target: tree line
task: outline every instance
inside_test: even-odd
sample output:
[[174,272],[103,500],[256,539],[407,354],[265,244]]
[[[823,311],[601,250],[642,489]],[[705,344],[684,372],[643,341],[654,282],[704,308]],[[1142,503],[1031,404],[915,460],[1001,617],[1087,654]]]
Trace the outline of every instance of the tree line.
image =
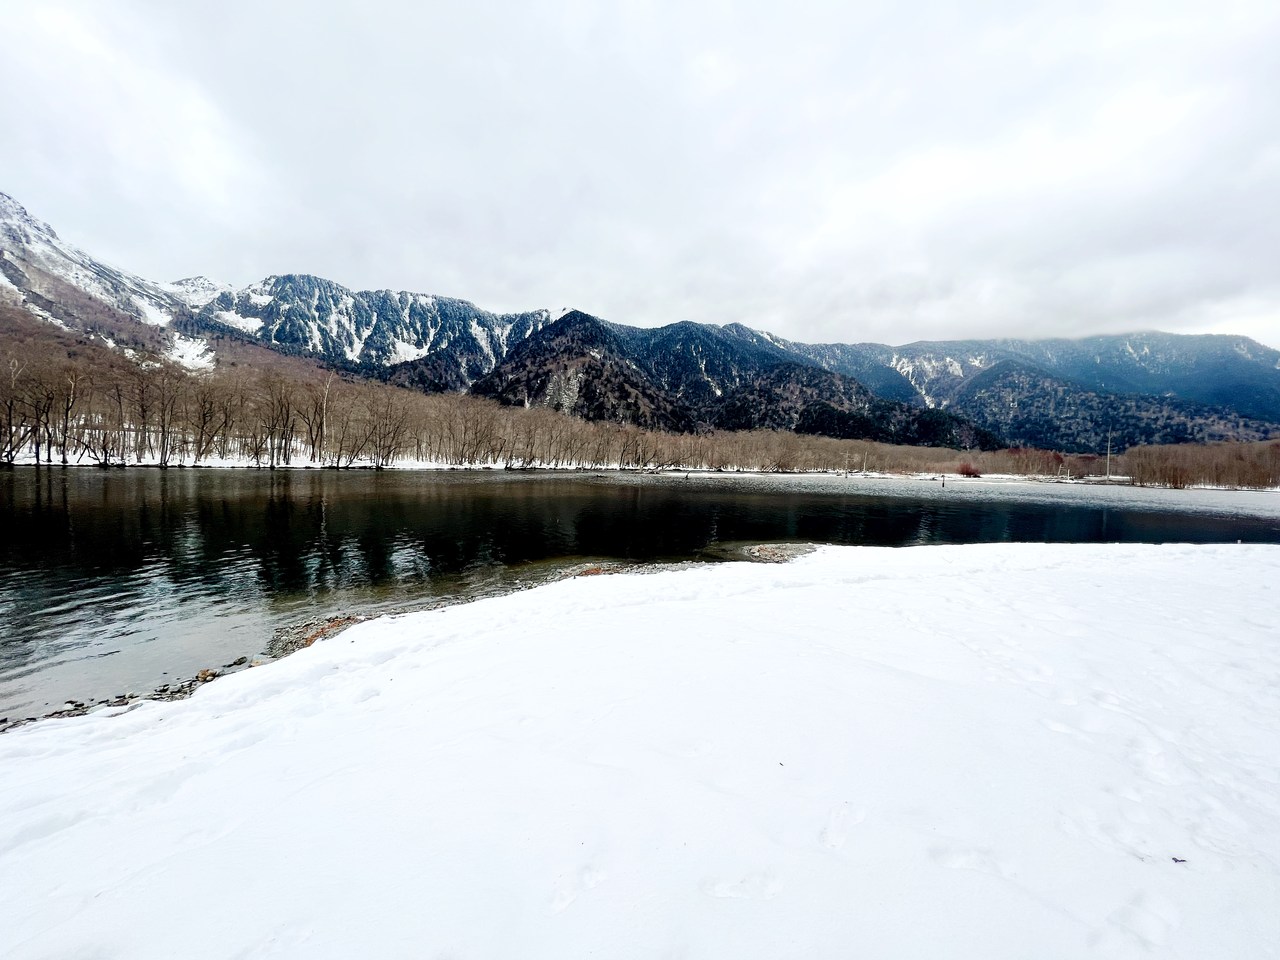
[[1280,441],[1260,441],[1249,443],[1224,442],[1200,445],[1178,445],[1142,446],[1131,448],[1122,456],[1124,472],[1135,484],[1183,488],[1194,486],[1209,486],[1229,488],[1263,489],[1280,487]]
[[1248,489],[1280,488],[1280,440],[1248,442],[1189,443],[1135,446],[1110,458],[1096,454],[1069,454],[1027,447],[1018,447],[986,452],[970,451],[954,455],[957,462],[952,472],[974,477],[990,474],[1006,474],[1062,479],[1107,478],[1140,486],[1159,486],[1179,489],[1196,486]]
[[[768,430],[669,433],[618,423],[585,421],[543,408],[506,407],[485,399],[450,393],[428,394],[321,369],[226,365],[194,373],[161,358],[130,360],[29,350],[9,352],[0,368],[0,463],[191,466],[239,462],[260,466],[386,467],[408,463],[516,468],[678,468],[703,470],[993,473],[1069,477],[1104,474],[1104,458],[1021,448],[985,452],[902,446]],[[1111,461],[1111,472],[1139,483],[1165,485],[1280,486],[1280,443],[1134,448]]]
[[9,356],[0,375],[0,462],[14,463],[176,466],[234,462],[270,467],[304,464],[333,467],[387,467],[407,462],[463,466],[734,469],[776,471],[833,469],[869,460],[872,469],[932,469],[943,452],[834,440],[771,430],[684,434],[647,430],[621,423],[587,422],[542,408],[514,408],[460,394],[427,394],[320,370],[307,375],[276,368],[226,367],[195,374],[162,359],[103,365],[75,358]]

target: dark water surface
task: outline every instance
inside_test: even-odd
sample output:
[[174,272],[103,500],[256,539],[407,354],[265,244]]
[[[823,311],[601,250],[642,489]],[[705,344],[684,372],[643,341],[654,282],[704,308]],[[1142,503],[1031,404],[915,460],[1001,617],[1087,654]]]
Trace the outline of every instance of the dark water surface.
[[265,651],[278,627],[348,612],[370,613],[508,589],[581,559],[655,561],[714,559],[727,543],[794,540],[898,546],[999,541],[1096,542],[1280,542],[1280,494],[1149,490],[1052,484],[957,482],[828,476],[778,477],[471,472],[37,469],[0,470],[0,718],[43,714],[68,699],[94,700],[127,691],[146,692],[161,683]]

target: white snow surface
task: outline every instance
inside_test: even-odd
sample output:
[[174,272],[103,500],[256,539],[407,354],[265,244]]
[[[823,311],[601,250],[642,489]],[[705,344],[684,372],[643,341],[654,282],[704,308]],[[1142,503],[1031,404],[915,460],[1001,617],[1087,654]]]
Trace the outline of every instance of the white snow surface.
[[1266,958],[1280,955],[1280,640],[1275,624],[1280,546],[1085,546],[1000,544],[899,549],[826,547],[786,565],[728,564],[647,574],[585,577],[495,599],[362,624],[277,663],[217,680],[188,700],[33,725],[0,736],[0,885],[5,905],[0,957],[21,958],[476,957]]
[[214,315],[216,320],[226,325],[250,334],[256,334],[262,329],[263,323],[261,319],[245,317],[231,311],[216,311]]
[[407,362],[418,359],[430,352],[428,347],[421,347],[404,340],[397,340],[393,343],[391,351],[386,362],[388,365]]
[[209,347],[208,342],[201,338],[191,338],[175,332],[173,336],[173,341],[167,357],[187,369],[194,371],[205,371],[213,369],[215,365],[215,358]]
[[[20,294],[19,288],[10,281],[3,271],[0,271],[0,290],[5,291],[15,291]],[[5,251],[0,250],[0,259],[5,259]]]
[[173,318],[171,314],[157,307],[154,303],[135,294],[131,297],[131,301],[136,309],[136,313],[143,323],[154,326],[166,326],[172,323]]

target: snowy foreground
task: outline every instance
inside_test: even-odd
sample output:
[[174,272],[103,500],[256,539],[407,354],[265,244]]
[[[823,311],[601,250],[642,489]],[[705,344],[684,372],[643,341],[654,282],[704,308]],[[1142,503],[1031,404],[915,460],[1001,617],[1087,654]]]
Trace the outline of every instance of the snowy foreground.
[[824,549],[786,565],[731,564],[644,575],[588,577],[464,606],[366,623],[279,663],[216,681],[187,702],[141,704],[126,714],[45,722],[0,736],[0,956],[7,958],[574,958],[825,958],[1280,957],[1280,546],[997,546]]

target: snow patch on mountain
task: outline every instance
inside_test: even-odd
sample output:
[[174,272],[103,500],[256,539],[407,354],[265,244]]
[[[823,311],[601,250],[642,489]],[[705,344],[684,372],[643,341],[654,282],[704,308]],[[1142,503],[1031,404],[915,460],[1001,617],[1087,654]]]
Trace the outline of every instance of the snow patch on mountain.
[[892,357],[890,365],[907,379],[918,392],[928,408],[934,408],[938,405],[937,400],[927,390],[928,380],[926,375],[922,375],[918,363],[908,358],[896,354]]
[[131,299],[137,310],[137,316],[145,323],[155,326],[167,326],[171,323],[173,318],[171,314],[158,308],[155,304],[135,295]]
[[470,318],[469,323],[470,333],[482,352],[488,365],[492,367],[497,361],[486,331],[479,324],[475,318]]
[[214,356],[210,350],[207,341],[197,338],[190,338],[175,332],[172,346],[166,355],[171,360],[189,370],[196,371],[212,370],[215,364]]
[[947,353],[930,353],[921,351],[908,353],[894,351],[889,359],[888,365],[905,377],[916,390],[929,408],[946,408],[950,401],[948,395],[955,386],[976,371],[984,370],[989,364],[988,358],[982,354],[961,355],[957,357]]
[[27,302],[22,305],[27,311],[36,317],[57,327],[62,330],[67,331],[71,329],[64,321],[50,313],[42,307],[37,304]]
[[223,310],[212,313],[213,319],[220,323],[246,333],[256,334],[262,329],[262,321],[258,318],[244,317],[232,311]]
[[429,348],[415,345],[402,340],[397,340],[392,344],[389,363],[393,364],[408,362],[419,359],[429,353]]
[[790,349],[792,345],[790,342],[767,331],[756,330],[752,328],[745,328],[748,329],[759,338],[782,349]]
[[[353,336],[351,344],[343,352],[348,360],[355,362],[359,361],[361,352],[366,338],[362,338],[358,336]],[[309,346],[313,350],[318,350],[320,347],[317,337],[313,339]]]

